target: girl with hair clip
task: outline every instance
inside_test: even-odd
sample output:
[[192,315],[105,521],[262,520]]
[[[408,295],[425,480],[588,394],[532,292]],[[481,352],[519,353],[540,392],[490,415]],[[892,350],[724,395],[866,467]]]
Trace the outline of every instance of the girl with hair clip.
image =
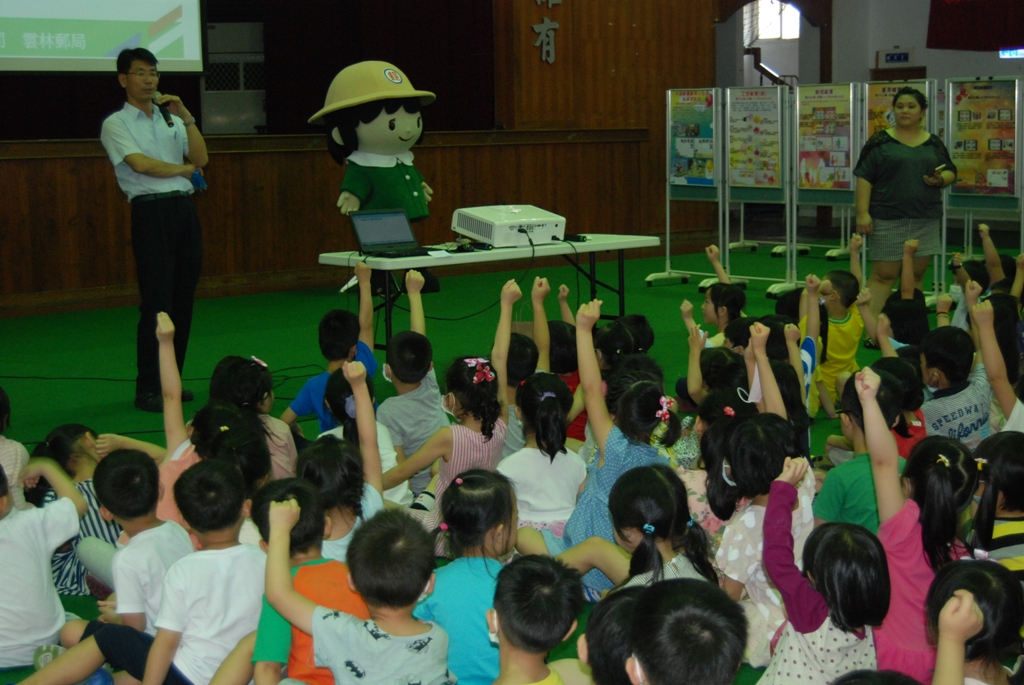
[[919,366],[897,357],[883,357],[870,365],[875,370],[888,372],[899,380],[903,388],[903,396],[900,415],[895,426],[891,429],[896,440],[899,455],[907,458],[915,445],[927,436],[927,431],[921,409],[924,399],[923,382]]
[[526,526],[539,530],[549,529],[555,537],[561,537],[565,524],[576,505],[576,500],[586,475],[586,466],[577,454],[566,447],[567,416],[572,404],[572,394],[564,382],[554,374],[538,373],[526,379],[517,390],[515,411],[521,418],[527,446],[499,462],[497,470],[511,480],[514,485],[519,507],[519,527]]
[[[1024,682],[1024,672],[1021,668],[1021,625],[1024,621],[1024,593],[1019,582],[1007,568],[988,561],[962,560],[948,564],[937,575],[929,590],[927,600],[928,629],[938,644],[936,667],[932,685],[1006,685]],[[1003,665],[1016,661],[1013,671]]]
[[987,463],[987,477],[985,489],[974,517],[973,542],[976,548],[985,552],[989,558],[1007,567],[1019,581],[1024,582],[1024,546],[1020,541],[1020,534],[1024,520],[1024,434],[1016,431],[1004,431],[984,439],[975,452],[976,461],[980,468]]
[[862,408],[864,427],[877,500],[880,525],[878,536],[887,554],[891,588],[891,609],[875,636],[879,668],[896,670],[928,683],[935,661],[934,645],[929,641],[925,628],[925,595],[937,571],[952,560],[968,555],[968,549],[957,540],[958,512],[966,508],[975,489],[978,469],[968,449],[956,440],[938,436],[927,437],[914,447],[901,475],[898,469],[898,452],[895,439],[889,430],[877,400],[879,376],[868,367],[855,374],[855,381]]
[[595,350],[597,354],[599,365],[603,375],[616,371],[621,360],[625,357],[637,353],[636,343],[630,330],[621,320],[616,320],[605,326],[594,331],[593,336]]
[[[360,445],[353,387],[345,376],[343,369],[338,369],[329,377],[325,390],[324,402],[339,425],[318,437],[331,436],[355,445]],[[397,455],[388,428],[375,420],[378,449],[383,470],[389,470],[397,465]],[[396,486],[383,492],[383,499],[405,507],[412,505],[413,495],[408,482],[404,481]],[[375,402],[374,385],[371,379],[367,378],[365,384],[371,397],[371,402]]]
[[[614,543],[614,532],[608,512],[608,496],[617,479],[631,468],[656,464],[668,465],[668,461],[651,442],[652,433],[666,423],[661,442],[664,446],[674,445],[680,436],[681,428],[678,417],[671,411],[674,401],[663,394],[662,386],[650,380],[637,381],[625,390],[619,400],[613,418],[605,401],[597,357],[593,344],[593,328],[600,315],[601,300],[595,300],[581,306],[577,316],[577,349],[581,380],[590,424],[599,452],[591,467],[575,509],[566,524],[563,538],[559,539],[547,531],[536,532],[528,528],[521,530],[519,549],[524,554],[558,554],[591,537],[600,537]],[[610,590],[615,584],[595,568],[586,574],[583,580],[589,597],[597,598],[602,590]]]
[[[110,567],[115,549],[114,545],[122,533],[118,524],[103,518],[93,483],[93,474],[100,459],[96,452],[96,433],[91,428],[77,424],[64,424],[52,430],[43,442],[38,444],[32,453],[32,457],[47,457],[53,459],[72,480],[88,505],[88,512],[80,519],[80,533],[53,554],[51,564],[54,582],[59,594],[84,596],[91,594],[89,574],[94,575],[109,588],[113,583]],[[33,504],[44,507],[57,501],[59,497],[47,481],[41,477],[35,487],[25,490],[26,500]],[[99,595],[109,594],[111,590],[107,589]]]
[[[713,512],[722,520],[728,520],[715,559],[724,576],[723,587],[730,597],[739,602],[747,616],[750,626],[746,657],[753,667],[762,667],[769,663],[771,638],[785,622],[785,613],[780,592],[772,583],[764,568],[762,543],[764,534],[763,525],[769,503],[772,483],[783,470],[786,459],[799,457],[798,441],[791,424],[782,417],[773,413],[762,413],[744,420],[717,421],[710,432],[725,431],[724,443],[714,469],[708,476],[709,503]],[[802,555],[804,545],[814,526],[812,503],[815,492],[815,478],[809,471],[799,483],[797,498],[798,506],[790,512],[790,525],[794,554]],[[742,498],[750,498],[745,507],[737,508]]]
[[490,685],[499,675],[498,647],[489,636],[485,613],[493,607],[497,577],[516,542],[518,523],[517,499],[511,481],[500,473],[479,468],[461,473],[445,491],[439,506],[444,521],[435,532],[441,547],[446,547],[454,560],[437,570],[433,592],[418,603],[414,611],[416,619],[438,623],[449,635],[448,668],[458,675],[459,682],[470,685]]
[[558,559],[584,573],[596,567],[621,588],[648,586],[663,580],[682,578],[704,579],[717,584],[718,580],[715,570],[708,558],[708,544],[704,530],[691,518],[685,488],[670,467],[663,465],[632,468],[617,480],[610,493],[608,503],[614,529],[616,545],[598,537],[591,538],[559,555]]
[[873,669],[877,666],[872,629],[881,624],[889,608],[890,588],[886,555],[878,539],[863,527],[844,523],[827,523],[815,529],[804,544],[802,570],[796,565],[791,532],[791,511],[797,500],[797,488],[809,470],[808,460],[787,458],[782,472],[772,485],[764,523],[764,566],[772,582],[782,596],[788,621],[782,630],[767,670],[758,682],[766,685],[797,682],[826,685],[841,675],[859,669]]
[[[513,304],[522,296],[516,280],[509,280],[502,288],[500,316],[490,360],[476,357],[457,357],[449,367],[445,379],[447,393],[442,400],[442,407],[456,419],[456,423],[441,428],[415,453],[384,474],[384,488],[392,488],[440,460],[433,492],[436,500],[440,500],[449,486],[460,473],[475,468],[494,470],[501,459],[507,427],[508,411],[505,389],[507,385],[507,363],[511,334]],[[436,506],[429,510],[411,509],[410,513],[432,531],[442,520],[440,511]]]
[[274,403],[273,380],[266,363],[252,356],[248,359],[230,355],[219,362],[210,380],[210,399],[234,404],[244,411],[252,412],[262,423],[271,457],[273,478],[278,479],[294,477],[297,457],[297,451],[293,434],[288,425],[279,419],[269,415]]
[[351,387],[356,417],[356,441],[340,440],[334,435],[324,434],[301,452],[298,462],[298,476],[312,483],[317,489],[328,521],[321,550],[323,557],[347,563],[347,551],[354,532],[362,523],[384,509],[381,462],[376,439],[377,431],[372,402],[366,380],[366,370],[361,362],[346,362],[340,371]]

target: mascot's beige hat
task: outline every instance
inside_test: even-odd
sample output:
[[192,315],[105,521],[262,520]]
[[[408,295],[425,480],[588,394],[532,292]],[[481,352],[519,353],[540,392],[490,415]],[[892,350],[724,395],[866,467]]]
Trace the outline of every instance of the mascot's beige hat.
[[404,73],[392,64],[380,61],[364,61],[347,67],[337,74],[329,87],[324,107],[309,119],[307,123],[316,123],[328,113],[378,100],[419,97],[422,105],[431,104],[436,98],[433,92],[415,90]]

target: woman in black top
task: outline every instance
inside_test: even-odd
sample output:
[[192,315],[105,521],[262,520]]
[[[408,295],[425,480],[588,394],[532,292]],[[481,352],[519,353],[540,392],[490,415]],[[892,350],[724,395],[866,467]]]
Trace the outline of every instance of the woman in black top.
[[897,92],[892,103],[897,125],[876,134],[864,145],[854,174],[858,177],[856,192],[857,232],[870,237],[871,274],[867,285],[872,295],[870,307],[877,316],[900,276],[904,241],[916,238],[921,241],[914,260],[914,276],[918,289],[932,256],[941,252],[942,189],[956,181],[956,169],[945,146],[938,137],[927,132],[921,125],[928,105],[926,97],[914,88],[904,87]]

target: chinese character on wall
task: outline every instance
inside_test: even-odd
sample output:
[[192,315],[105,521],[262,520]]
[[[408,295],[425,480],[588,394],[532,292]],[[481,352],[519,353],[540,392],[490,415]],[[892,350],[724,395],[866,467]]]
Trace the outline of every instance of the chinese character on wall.
[[539,35],[533,46],[541,48],[541,60],[553,65],[556,58],[555,47],[555,30],[559,28],[559,24],[550,20],[545,16],[542,23],[533,25],[533,30]]

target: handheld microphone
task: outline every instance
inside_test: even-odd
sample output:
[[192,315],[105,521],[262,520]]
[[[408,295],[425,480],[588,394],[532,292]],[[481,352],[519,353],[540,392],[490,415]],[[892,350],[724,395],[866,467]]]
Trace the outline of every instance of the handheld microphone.
[[158,91],[154,91],[153,96],[153,105],[157,107],[168,127],[174,128],[174,123],[168,108],[164,105],[159,105],[155,101],[163,95]]

